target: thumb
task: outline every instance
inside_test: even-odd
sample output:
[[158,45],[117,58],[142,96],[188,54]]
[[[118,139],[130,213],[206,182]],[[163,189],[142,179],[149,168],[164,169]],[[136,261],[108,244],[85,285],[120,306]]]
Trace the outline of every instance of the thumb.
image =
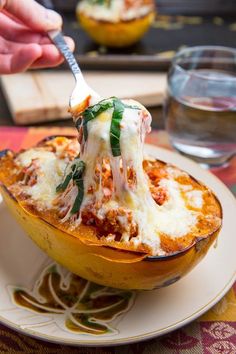
[[20,20],[23,24],[32,29],[36,31],[45,32],[51,30],[60,28],[62,25],[62,19],[60,15],[54,11],[45,8],[33,0],[0,0],[0,10],[4,9],[5,10],[16,18]]

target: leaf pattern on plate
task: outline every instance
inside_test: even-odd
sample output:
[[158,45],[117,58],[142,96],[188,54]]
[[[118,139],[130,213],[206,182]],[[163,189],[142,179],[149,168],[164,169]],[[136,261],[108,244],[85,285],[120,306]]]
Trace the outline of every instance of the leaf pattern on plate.
[[112,333],[117,331],[108,324],[120,314],[128,311],[134,300],[134,292],[105,287],[88,281],[72,273],[68,273],[64,276],[60,271],[59,265],[51,265],[45,269],[35,284],[32,291],[21,288],[13,289],[12,297],[15,303],[19,306],[41,314],[49,314],[53,315],[55,322],[59,324],[63,318],[65,328],[70,331],[87,334],[98,335]]

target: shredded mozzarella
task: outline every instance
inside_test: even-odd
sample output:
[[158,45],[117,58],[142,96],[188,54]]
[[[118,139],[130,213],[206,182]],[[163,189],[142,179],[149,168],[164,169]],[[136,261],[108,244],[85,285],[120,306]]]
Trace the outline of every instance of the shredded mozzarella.
[[200,209],[203,207],[203,192],[200,190],[189,190],[185,195],[187,198],[189,205],[195,208]]
[[25,190],[29,193],[32,199],[40,201],[44,203],[46,207],[51,207],[52,203],[56,196],[56,187],[60,182],[65,170],[66,166],[66,162],[62,159],[58,159],[56,155],[52,152],[43,150],[42,148],[34,148],[26,151],[18,155],[16,160],[20,165],[24,167],[29,167],[33,160],[37,161],[38,170],[37,173],[37,182],[32,186],[26,186]]

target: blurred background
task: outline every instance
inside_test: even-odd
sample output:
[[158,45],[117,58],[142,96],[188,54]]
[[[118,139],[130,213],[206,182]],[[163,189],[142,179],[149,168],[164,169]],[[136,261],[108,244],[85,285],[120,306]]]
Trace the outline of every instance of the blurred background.
[[[150,28],[140,41],[126,48],[109,48],[103,45],[96,44],[82,28],[76,15],[77,0],[46,0],[38,2],[48,7],[52,7],[62,15],[64,20],[64,33],[70,35],[76,41],[76,57],[84,71],[89,84],[104,95],[112,94],[121,97],[132,97],[139,100],[148,107],[153,117],[153,128],[164,128],[162,108],[165,96],[166,84],[166,75],[173,57],[179,49],[190,46],[207,45],[215,45],[235,47],[236,21],[236,4],[234,0],[156,0],[155,18]],[[0,125],[49,125],[69,126],[73,125],[67,110],[69,95],[73,87],[73,78],[65,64],[58,68],[1,77],[0,104]]]

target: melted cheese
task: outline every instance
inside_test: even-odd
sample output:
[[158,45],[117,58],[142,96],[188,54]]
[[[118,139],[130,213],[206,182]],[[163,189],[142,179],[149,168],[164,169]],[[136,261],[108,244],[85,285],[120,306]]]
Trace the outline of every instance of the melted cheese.
[[[78,192],[77,186],[70,183],[65,191],[60,196],[64,203],[63,207],[66,213],[61,222],[69,221],[72,229],[81,223],[81,215],[83,211],[92,210],[101,221],[105,220],[107,213],[111,211],[115,212],[121,208],[132,215],[132,221],[137,227],[138,232],[134,237],[130,237],[130,227],[131,223],[127,218],[127,214],[119,214],[115,216],[122,228],[121,242],[132,245],[135,249],[141,244],[147,247],[152,255],[160,255],[165,254],[161,247],[161,235],[164,234],[173,239],[187,235],[196,225],[201,210],[196,210],[203,206],[202,190],[194,190],[193,186],[181,184],[175,179],[185,173],[171,166],[167,167],[167,177],[160,180],[159,187],[167,191],[168,199],[160,206],[155,202],[150,191],[148,178],[143,168],[143,146],[146,133],[150,131],[151,117],[147,110],[137,102],[130,100],[124,100],[125,107],[120,125],[120,142],[121,156],[113,157],[110,143],[110,130],[113,111],[112,107],[87,123],[87,140],[82,142],[80,157],[86,167],[83,175],[84,187],[84,196],[79,214],[71,215],[71,210]],[[32,186],[24,186],[27,192],[33,200],[39,201],[41,207],[50,208],[54,199],[58,198],[56,189],[70,169],[70,165],[64,160],[59,158],[56,153],[48,151],[42,148],[34,148],[18,155],[17,162],[24,167],[29,167],[33,161],[37,172],[37,182]],[[113,187],[109,201],[104,201],[104,189],[102,185],[102,167],[104,160],[109,161],[109,166],[111,170],[113,181]],[[128,172],[132,169],[135,173],[134,183],[130,185],[128,178]],[[114,240],[115,235],[109,234],[107,240]],[[188,205],[195,207],[193,211]]]
[[32,186],[26,186],[25,191],[30,195],[32,200],[40,201],[44,206],[49,207],[52,205],[52,201],[56,198],[56,186],[60,183],[63,176],[66,165],[65,161],[57,158],[56,154],[52,152],[43,150],[42,148],[33,148],[35,149],[30,149],[18,155],[16,162],[24,167],[29,167],[33,160],[35,161],[38,167],[37,174],[37,183]]
[[190,190],[184,195],[187,197],[188,203],[191,207],[198,209],[201,209],[203,206],[203,192],[200,190]]
[[[140,244],[146,245],[151,249],[153,254],[163,254],[160,243],[160,235],[163,233],[173,238],[182,237],[191,231],[197,221],[197,212],[188,209],[185,201],[181,194],[181,185],[172,178],[170,172],[170,179],[162,179],[159,185],[168,191],[169,199],[161,206],[157,205],[153,198],[149,189],[148,178],[143,169],[143,146],[146,133],[150,131],[151,116],[143,106],[131,100],[124,101],[124,103],[130,106],[137,106],[141,109],[125,108],[121,124],[121,133],[120,138],[121,156],[117,157],[113,157],[110,145],[110,130],[113,108],[106,111],[87,123],[88,135],[87,141],[83,142],[83,146],[80,158],[85,162],[86,168],[84,176],[84,187],[85,193],[81,209],[82,210],[90,209],[93,205],[98,204],[97,217],[102,220],[108,211],[117,210],[121,207],[125,210],[131,211],[133,220],[138,226],[138,235],[130,239],[128,230],[122,234],[121,242],[129,243],[136,247]],[[101,179],[99,183],[95,174],[96,168],[101,171],[103,159],[109,159],[113,178],[114,187],[112,193],[112,198],[107,203],[102,202],[103,196],[103,191],[101,187]],[[135,186],[131,188],[128,183],[127,172],[130,167],[134,169],[136,177],[136,182]],[[127,221],[126,216],[118,216],[119,223],[125,228]],[[69,212],[63,222],[71,217]],[[71,196],[71,200],[75,200],[75,196]],[[91,187],[94,192],[89,194]],[[82,221],[79,217],[77,224]]]
[[188,209],[186,205],[185,199],[181,196],[181,185],[177,182],[173,180],[169,179],[164,179],[160,181],[160,185],[164,187],[168,190],[169,197],[168,201],[158,208],[158,211],[156,217],[159,231],[170,236],[174,238],[181,237],[187,234],[196,223],[197,221],[197,213]]
[[153,5],[143,4],[138,5],[140,6],[134,6],[127,9],[125,7],[125,0],[112,0],[110,6],[103,5],[99,4],[94,4],[91,2],[86,0],[82,0],[78,5],[78,9],[87,16],[99,20],[117,23],[117,22],[122,21],[127,21],[147,15],[151,11],[153,10]]

